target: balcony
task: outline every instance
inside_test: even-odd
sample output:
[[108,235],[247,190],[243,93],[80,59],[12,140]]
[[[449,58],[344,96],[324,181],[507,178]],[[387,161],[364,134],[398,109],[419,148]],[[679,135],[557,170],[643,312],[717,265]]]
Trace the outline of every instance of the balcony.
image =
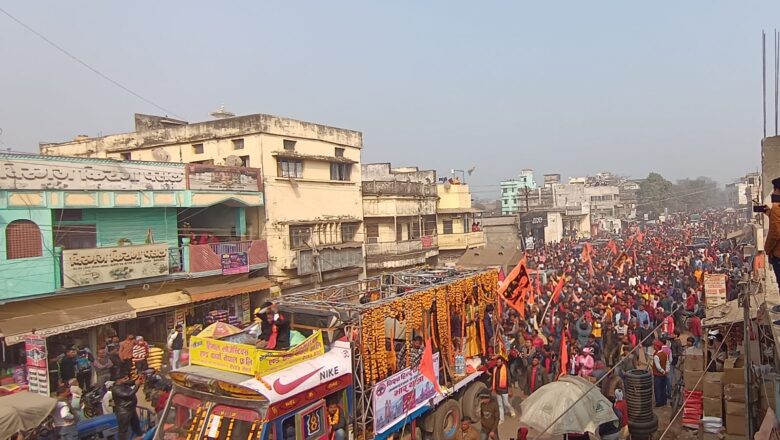
[[479,231],[475,232],[460,233],[448,234],[440,234],[438,238],[439,250],[458,250],[484,246],[485,244],[485,240],[484,231]]
[[355,267],[362,268],[364,260],[362,246],[360,243],[354,243],[354,247],[346,247],[343,245],[336,247],[322,248],[317,250],[316,255],[312,249],[297,250],[297,275],[310,275],[320,272],[324,272]]
[[[248,240],[244,241],[189,245],[185,247],[185,262],[188,262],[182,270],[187,273],[198,276],[246,272],[266,267],[268,263],[268,257],[267,244],[265,240]],[[223,255],[227,257],[223,261]]]
[[362,191],[364,195],[381,195],[410,196],[437,197],[436,185],[427,183],[417,182],[387,181],[362,181]]
[[366,243],[366,259],[367,269],[385,269],[425,264],[427,258],[438,255],[438,236],[424,236],[419,239],[394,242]]

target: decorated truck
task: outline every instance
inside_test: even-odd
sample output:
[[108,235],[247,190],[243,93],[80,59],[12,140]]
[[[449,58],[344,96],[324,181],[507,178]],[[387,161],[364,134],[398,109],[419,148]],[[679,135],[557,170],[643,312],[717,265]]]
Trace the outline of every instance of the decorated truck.
[[[393,273],[344,284],[285,295],[276,303],[300,341],[288,350],[268,350],[255,347],[252,330],[221,339],[193,337],[190,342],[190,365],[170,373],[175,385],[157,428],[156,439],[225,439],[292,440],[335,439],[329,428],[343,413],[346,438],[382,440],[398,433],[407,438],[455,439],[462,416],[478,419],[478,396],[486,387],[485,362],[498,340],[493,313],[499,276],[496,271],[414,270]],[[419,373],[423,341],[432,345],[432,365],[439,387]],[[332,415],[328,406],[340,408]]]

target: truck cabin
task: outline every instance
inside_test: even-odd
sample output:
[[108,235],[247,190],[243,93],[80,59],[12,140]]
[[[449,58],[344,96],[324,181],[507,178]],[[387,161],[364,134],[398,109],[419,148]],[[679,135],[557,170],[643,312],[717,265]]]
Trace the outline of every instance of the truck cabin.
[[[178,439],[183,440],[206,439],[221,440],[236,439],[259,440],[323,440],[328,438],[328,417],[344,417],[345,425],[349,427],[349,417],[352,412],[352,366],[350,344],[342,340],[330,342],[322,332],[309,330],[304,341],[288,350],[261,350],[248,343],[256,339],[251,327],[240,333],[221,339],[191,337],[190,365],[171,372],[173,387],[167,406],[160,418],[155,439]],[[338,415],[329,414],[329,404]]]

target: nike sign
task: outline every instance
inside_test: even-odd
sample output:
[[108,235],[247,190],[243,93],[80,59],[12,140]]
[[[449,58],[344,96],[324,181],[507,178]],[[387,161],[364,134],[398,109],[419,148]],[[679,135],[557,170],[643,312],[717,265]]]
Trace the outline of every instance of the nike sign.
[[286,384],[282,383],[278,377],[274,382],[273,387],[274,391],[280,395],[284,395],[294,390],[311,377],[319,372],[322,368],[321,366],[315,370],[308,373]]

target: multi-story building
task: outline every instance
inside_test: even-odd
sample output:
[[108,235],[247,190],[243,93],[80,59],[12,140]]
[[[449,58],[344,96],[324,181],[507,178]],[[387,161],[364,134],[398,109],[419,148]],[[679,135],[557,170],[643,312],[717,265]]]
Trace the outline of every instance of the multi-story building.
[[617,185],[605,184],[587,184],[584,189],[586,199],[590,206],[591,228],[591,233],[595,235],[599,232],[603,231],[615,233],[619,233],[621,226],[621,222],[618,216],[619,212],[618,204],[620,206],[619,188]]
[[511,179],[500,182],[501,192],[501,215],[512,215],[521,211],[524,207],[523,200],[532,190],[536,189],[536,184],[534,180],[532,169],[523,169],[519,174],[517,179]]
[[448,264],[456,262],[467,249],[485,246],[485,238],[480,222],[480,212],[472,206],[471,194],[467,184],[445,182],[437,184],[437,193],[439,198],[437,208],[437,226],[440,263]]
[[265,222],[257,225],[267,238],[269,254],[268,272],[284,291],[353,280],[364,275],[364,267],[360,155],[362,147],[362,136],[360,132],[263,114],[255,114],[193,123],[146,115],[136,115],[136,132],[91,138],[81,137],[69,142],[41,145],[41,154],[109,158],[119,160],[151,160],[189,163],[257,166],[266,170],[264,186],[267,199]]
[[0,272],[0,300],[3,304],[0,327],[5,346],[17,344],[32,332],[49,339],[49,349],[78,343],[94,349],[112,334],[140,333],[150,341],[163,343],[174,322],[204,322],[208,311],[223,310],[235,320],[250,323],[252,302],[257,306],[273,284],[264,277],[268,263],[267,246],[259,231],[265,217],[262,173],[256,168],[12,154],[0,154]]
[[436,211],[438,197],[436,187],[436,172],[432,170],[419,171],[416,167],[392,169],[389,163],[362,164],[362,184],[366,261],[366,265],[369,275],[427,264],[435,266],[437,262],[438,250],[438,240],[436,228]]
[[739,179],[735,182],[726,185],[726,190],[728,198],[728,205],[734,208],[743,208],[751,206],[752,201],[756,201],[758,205],[761,204],[760,195],[760,187],[761,177],[759,173],[749,173]]

